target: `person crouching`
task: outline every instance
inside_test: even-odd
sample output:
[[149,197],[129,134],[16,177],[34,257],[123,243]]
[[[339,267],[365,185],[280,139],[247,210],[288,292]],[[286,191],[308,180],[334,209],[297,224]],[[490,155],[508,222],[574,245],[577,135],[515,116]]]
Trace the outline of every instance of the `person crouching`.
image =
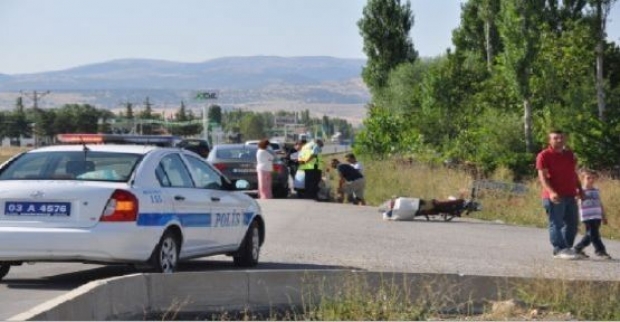
[[332,168],[337,170],[339,177],[338,192],[341,196],[338,197],[344,199],[342,195],[346,195],[348,201],[358,205],[365,205],[364,193],[365,187],[365,180],[362,174],[350,164],[340,163],[339,159],[332,159],[331,164]]

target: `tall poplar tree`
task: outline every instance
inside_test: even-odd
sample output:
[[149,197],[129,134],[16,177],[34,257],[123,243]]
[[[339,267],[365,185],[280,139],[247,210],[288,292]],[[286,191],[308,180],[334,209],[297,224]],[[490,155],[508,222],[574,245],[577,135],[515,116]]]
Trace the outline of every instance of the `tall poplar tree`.
[[222,110],[220,106],[218,105],[210,105],[208,111],[208,118],[210,122],[213,122],[217,124],[221,124],[222,120]]
[[414,18],[409,0],[403,5],[400,0],[368,0],[363,12],[363,16],[357,23],[364,43],[363,48],[368,60],[362,72],[363,79],[372,92],[382,89],[387,84],[389,73],[398,65],[406,62],[413,63],[418,56],[409,33],[414,23]]
[[605,121],[605,114],[606,110],[604,86],[604,57],[606,33],[606,28],[607,18],[612,7],[616,0],[589,0],[590,4],[594,9],[594,14],[595,18],[594,21],[597,40],[597,44],[595,49],[596,53],[596,88],[597,94],[598,116],[601,121]]
[[500,12],[499,30],[504,46],[504,50],[501,56],[508,79],[512,81],[523,104],[524,129],[526,152],[534,152],[532,121],[532,90],[530,82],[533,74],[532,68],[539,51],[540,39],[543,28],[543,24],[546,0],[503,0]]

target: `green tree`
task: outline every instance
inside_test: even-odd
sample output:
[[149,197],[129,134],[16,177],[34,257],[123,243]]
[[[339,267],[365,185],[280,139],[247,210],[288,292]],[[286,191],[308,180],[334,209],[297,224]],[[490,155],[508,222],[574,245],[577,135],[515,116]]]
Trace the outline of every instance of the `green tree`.
[[152,104],[149,97],[147,96],[144,103],[144,109],[140,112],[138,116],[139,120],[139,129],[140,134],[145,134],[147,135],[154,134],[155,127],[153,123],[148,121],[150,120],[157,119],[153,112]]
[[[98,123],[101,113],[94,107],[88,104],[67,104],[59,108],[57,116],[55,120],[55,125],[57,128],[62,129],[59,133],[97,133],[98,129]],[[72,122],[67,122],[67,120],[72,120]],[[69,124],[62,124],[67,123]]]
[[257,114],[253,113],[249,113],[244,115],[241,121],[240,126],[240,130],[243,136],[248,139],[260,139],[265,138],[266,134],[262,118]]
[[184,101],[181,101],[181,104],[179,108],[175,114],[175,116],[174,120],[177,122],[186,122],[188,119],[186,107]]
[[115,119],[115,117],[114,113],[108,110],[102,109],[97,109],[98,117],[98,132],[101,133],[111,133],[112,129],[111,125],[109,121]]
[[487,64],[487,68],[490,72],[494,63],[494,59],[497,54],[503,50],[503,47],[496,22],[500,11],[500,0],[470,0],[462,5],[460,24],[458,28],[453,31],[452,39],[457,55],[469,52],[478,57],[484,58]]
[[126,102],[125,105],[125,116],[128,120],[132,121],[134,120],[134,116],[133,105],[131,102]]
[[0,126],[0,140],[2,140],[6,137],[8,136],[9,121],[9,117],[7,112],[3,111],[0,111],[0,124],[3,126]]
[[365,154],[379,159],[394,155],[409,154],[414,151],[420,151],[421,137],[416,129],[411,127],[410,122],[405,116],[391,113],[384,108],[377,107],[372,105],[368,107],[368,117],[363,120],[363,129],[357,134],[354,149],[357,154]]
[[8,115],[7,124],[7,136],[12,139],[18,139],[23,136],[30,136],[32,130],[26,116],[25,110],[22,97],[21,96],[17,98],[14,110]]
[[221,124],[222,122],[222,110],[220,106],[218,105],[210,105],[208,111],[208,116],[209,122],[212,122],[217,124]]
[[402,63],[413,63],[418,57],[409,34],[414,22],[414,18],[409,0],[405,4],[401,4],[401,0],[369,0],[363,10],[363,16],[357,23],[364,43],[363,49],[368,59],[367,63],[362,72],[362,77],[372,92],[376,92],[386,85],[390,71]]
[[598,114],[600,120],[604,121],[606,110],[605,95],[604,64],[606,28],[607,19],[612,6],[617,0],[588,0],[594,8],[594,23],[597,41],[595,49],[596,55],[596,83]]
[[417,60],[413,63],[404,63],[395,68],[389,75],[387,86],[379,93],[373,97],[374,103],[387,109],[392,113],[407,114],[412,116],[419,112],[422,99],[422,86],[424,79],[432,65],[445,58],[440,58],[421,60]]
[[173,123],[168,125],[168,130],[171,134],[176,135],[186,136],[195,130],[195,125],[189,122],[189,118],[186,107],[184,101],[181,101],[181,104],[179,108],[174,114]]
[[545,10],[545,0],[533,0],[529,1],[515,0],[503,0],[500,12],[499,28],[504,47],[501,57],[506,76],[512,81],[522,102],[523,107],[525,147],[527,152],[534,152],[534,145],[532,123],[532,91],[531,86],[532,68],[539,49],[539,43],[543,28],[542,24]]
[[202,133],[203,131],[203,127],[202,123],[198,122],[198,117],[194,114],[192,110],[187,111],[187,120],[188,124],[184,126],[184,135],[189,136],[194,136]]
[[305,110],[300,112],[300,120],[299,122],[307,126],[311,126],[311,120],[310,113],[308,109]]
[[145,120],[149,120],[154,119],[154,117],[152,105],[148,96],[147,96],[144,103],[145,107],[139,114],[139,118]]

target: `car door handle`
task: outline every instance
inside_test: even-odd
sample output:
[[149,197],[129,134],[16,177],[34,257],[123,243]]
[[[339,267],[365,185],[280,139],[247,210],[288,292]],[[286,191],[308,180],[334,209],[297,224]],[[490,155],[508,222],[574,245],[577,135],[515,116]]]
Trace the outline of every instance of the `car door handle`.
[[184,201],[185,199],[185,197],[180,195],[176,195],[174,198],[175,200],[180,201]]
[[211,197],[211,201],[218,202],[220,201],[220,198],[218,197]]

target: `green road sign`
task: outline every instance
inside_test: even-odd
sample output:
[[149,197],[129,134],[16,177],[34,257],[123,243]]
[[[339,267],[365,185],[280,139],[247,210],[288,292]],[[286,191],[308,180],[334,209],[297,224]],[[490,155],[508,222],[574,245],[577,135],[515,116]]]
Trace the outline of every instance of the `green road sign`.
[[205,91],[201,92],[198,92],[195,97],[195,99],[200,100],[206,100],[217,99],[218,97],[218,93],[215,91]]

